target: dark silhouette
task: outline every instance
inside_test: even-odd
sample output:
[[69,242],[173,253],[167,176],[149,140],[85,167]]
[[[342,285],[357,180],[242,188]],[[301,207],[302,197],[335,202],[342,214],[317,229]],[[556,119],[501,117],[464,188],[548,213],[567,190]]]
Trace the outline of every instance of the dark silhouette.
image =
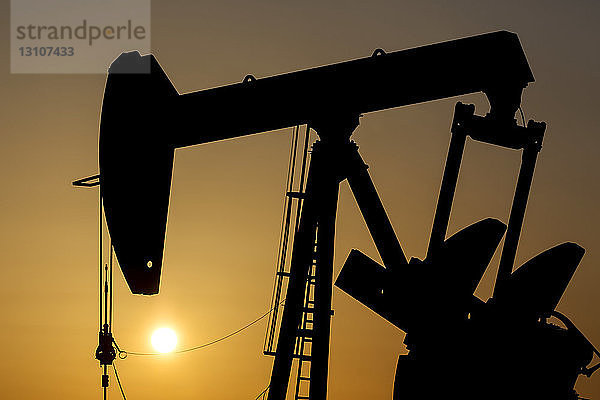
[[[584,253],[576,244],[564,244],[543,253],[512,273],[514,261],[537,155],[540,150],[546,124],[529,121],[527,127],[517,126],[514,116],[520,105],[522,90],[534,79],[516,34],[497,32],[391,53],[378,49],[370,57],[262,79],[249,75],[238,84],[179,95],[153,55],[141,56],[136,52],[122,54],[110,67],[104,96],[100,141],[100,186],[109,233],[122,271],[133,294],[157,294],[159,288],[174,152],[177,148],[305,124],[320,135],[312,150],[305,188],[288,192],[288,226],[292,201],[299,207],[289,270],[279,268],[277,290],[287,278],[287,292],[274,352],[272,346],[276,336],[270,334],[265,353],[275,355],[268,396],[270,400],[285,399],[294,357],[298,359],[296,399],[325,400],[327,392],[335,224],[339,183],[347,179],[385,266],[381,266],[355,249],[351,252],[335,285],[404,331],[409,354],[398,359],[394,399],[491,397],[576,399],[573,387],[578,374],[594,372],[586,369],[592,358],[593,347],[574,326],[554,309]],[[407,261],[356,144],[349,139],[364,113],[481,91],[485,93],[492,107],[485,117],[474,115],[474,107],[457,103],[452,130],[452,137],[426,259]],[[508,225],[493,219],[483,220],[446,239],[446,231],[467,135],[477,141],[523,151],[523,160]],[[493,298],[485,302],[472,295],[506,230],[506,238]],[[553,314],[565,325],[564,329],[546,322]],[[271,333],[278,322],[274,317]]]
[[[486,398],[501,399],[579,399],[573,388],[579,374],[591,375],[593,371],[586,368],[592,359],[595,349],[566,317],[554,310],[583,256],[584,249],[573,243],[565,243],[543,252],[513,272],[513,265],[537,154],[541,147],[545,124],[530,121],[526,129],[513,124],[497,127],[497,121],[473,115],[474,107],[457,103],[452,129],[452,137],[427,254],[424,260],[412,259],[407,265],[383,267],[357,250],[351,252],[336,282],[338,287],[407,333],[404,342],[410,353],[399,356],[394,387],[394,399],[437,398],[458,397],[466,399]],[[523,150],[523,157],[508,226],[494,219],[487,219],[472,225],[445,239],[452,202],[466,137],[504,147]],[[473,294],[506,229],[507,233],[493,297],[485,303]],[[565,325],[566,330],[546,321],[554,316]]]

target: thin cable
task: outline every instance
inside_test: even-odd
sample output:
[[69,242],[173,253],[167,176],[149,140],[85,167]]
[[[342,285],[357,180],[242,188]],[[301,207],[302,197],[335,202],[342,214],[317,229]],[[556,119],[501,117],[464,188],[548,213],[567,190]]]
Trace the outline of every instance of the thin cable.
[[[303,150],[303,157],[301,171],[299,191],[302,194],[304,190],[304,184],[306,172],[307,157],[308,153],[308,148],[310,136],[310,130],[311,128],[309,123],[306,126],[304,147]],[[299,226],[299,222],[303,200],[304,199],[300,198],[297,204],[296,217],[294,227],[294,232],[296,232]]]
[[114,362],[112,364],[116,379],[121,393],[124,400],[126,400],[126,398],[121,382],[115,365]]
[[[270,303],[272,307],[279,302],[279,294],[282,283],[283,276],[278,273],[282,272],[286,261],[286,254],[285,250],[289,228],[287,221],[290,218],[291,198],[285,194],[284,199],[284,204],[282,214],[282,219],[278,249],[275,280],[274,282],[271,301]],[[299,133],[299,125],[294,128],[291,140],[290,151],[286,181],[286,191],[293,191],[294,173],[296,161],[297,145]],[[276,309],[269,321],[263,345],[263,350],[268,350],[272,347],[277,316],[277,311]]]
[[[293,188],[294,174],[296,155],[299,129],[299,126],[296,126],[293,132],[291,144],[286,181],[286,190],[290,192]],[[281,246],[284,234],[285,222],[285,212],[287,204],[290,199],[286,196],[285,196],[283,213],[282,218],[282,224],[281,228],[280,237],[279,250]],[[278,256],[278,266],[280,261]]]
[[[108,396],[108,386],[104,386],[103,384],[103,399],[106,400],[107,400]],[[103,367],[104,375],[107,375],[107,365],[104,365]]]
[[102,214],[102,198],[101,193],[99,190],[100,195],[99,196],[99,331],[102,331],[103,325],[102,299],[103,283],[103,255],[102,240],[103,230],[102,221],[103,223]]
[[[274,292],[274,297],[271,304],[273,306],[279,303],[281,298],[281,292],[283,280],[288,251],[288,245],[290,233],[290,227],[293,203],[292,198],[286,195],[286,208],[284,222],[284,228],[282,232],[283,236],[280,242],[278,265],[276,276],[276,286]],[[290,169],[288,172],[289,177],[286,192],[293,192],[297,153],[297,148],[299,133],[299,126],[296,126],[293,143],[293,150],[290,156]],[[270,329],[268,333],[268,350],[272,348],[275,335],[275,331],[278,314],[278,309],[275,308],[272,315]]]
[[[294,180],[291,172],[292,170],[292,161],[295,160],[295,154],[297,142],[298,126],[296,126],[293,132],[290,148],[290,154],[288,164],[287,174],[286,179],[286,190],[289,185],[290,179]],[[279,259],[280,255],[279,251],[283,239],[283,235],[285,224],[285,212],[288,200],[288,196],[284,196],[284,203],[282,213],[282,220],[280,232],[280,236],[278,250],[278,254],[277,265],[279,265]]]
[[263,391],[258,394],[258,396],[253,400],[257,400],[266,393],[270,386],[270,383]]
[[105,322],[104,327],[104,332],[107,333],[109,332],[108,315],[109,315],[108,306],[108,295],[109,291],[108,276],[109,275],[108,268],[108,264],[105,264],[104,288],[104,318]]
[[[213,341],[197,346],[172,352],[174,354],[178,354],[185,353],[197,350],[213,345],[229,338],[247,329],[256,324],[266,317],[272,313],[274,309],[282,305],[286,300],[282,300],[278,305],[272,308],[264,314],[256,319],[235,331]],[[158,353],[154,352],[150,353],[138,352],[132,352],[121,350],[117,346],[117,350],[119,354],[119,358],[124,359],[129,355],[142,356],[154,356],[163,355],[167,353]]]
[[114,252],[112,244],[112,240],[109,241],[110,249],[109,274],[109,309],[108,314],[108,332],[110,333],[112,332],[113,302],[113,262]]
[[[591,348],[593,353],[600,358],[600,352],[591,342],[575,325],[567,316],[556,310],[554,310],[549,314],[555,317],[561,321],[566,326],[567,330],[573,330],[583,338],[588,344]],[[586,368],[584,367],[581,373],[585,374],[588,378],[598,369],[600,369],[600,362],[590,368]]]

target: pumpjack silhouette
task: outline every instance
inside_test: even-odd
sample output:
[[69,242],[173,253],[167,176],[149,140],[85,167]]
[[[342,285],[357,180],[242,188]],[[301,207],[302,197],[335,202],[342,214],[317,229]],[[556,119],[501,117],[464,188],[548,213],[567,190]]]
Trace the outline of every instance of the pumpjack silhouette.
[[[294,359],[297,363],[295,399],[325,400],[326,396],[332,307],[334,237],[339,184],[347,179],[384,265],[352,249],[334,285],[403,331],[408,354],[399,356],[392,399],[452,398],[531,398],[573,400],[579,398],[573,387],[579,375],[591,375],[599,366],[588,367],[597,351],[565,315],[555,310],[585,251],[575,243],[564,243],[547,250],[512,271],[536,162],[545,131],[546,123],[531,121],[522,127],[515,120],[523,90],[534,78],[516,33],[501,31],[390,53],[378,49],[369,57],[261,79],[248,75],[241,83],[180,95],[153,56],[130,52],[117,57],[109,69],[102,110],[99,147],[100,189],[109,233],[121,269],[133,294],[154,295],[159,291],[174,154],[178,148],[306,124],[306,145],[311,128],[320,136],[312,147],[307,177],[298,190],[288,187],[286,220],[290,224],[292,205],[297,205],[297,224],[290,234],[293,239],[289,268],[284,257],[277,270],[274,301],[277,306],[286,287],[284,311],[271,317],[264,353],[275,356],[267,399],[285,400]],[[426,258],[407,260],[357,146],[350,138],[363,113],[483,91],[490,103],[489,114],[478,116],[473,105],[456,104],[449,148]],[[523,153],[508,224],[489,217],[445,238],[466,138]],[[506,232],[493,296],[485,302],[473,294]],[[105,341],[104,353],[111,353]]]

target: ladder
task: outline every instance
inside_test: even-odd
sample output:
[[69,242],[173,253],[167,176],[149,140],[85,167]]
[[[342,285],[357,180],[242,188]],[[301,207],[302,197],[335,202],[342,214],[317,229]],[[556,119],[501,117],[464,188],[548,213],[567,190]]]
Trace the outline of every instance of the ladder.
[[296,349],[295,353],[298,358],[298,364],[295,393],[295,400],[308,400],[310,391],[312,351],[312,345],[314,322],[315,291],[316,281],[316,242],[313,248],[313,254],[312,263],[309,269],[306,282],[305,296],[304,301],[301,322],[297,335]]
[[[294,400],[308,400],[309,396],[311,376],[311,367],[312,353],[311,355],[314,324],[316,273],[317,266],[316,257],[317,246],[315,237],[313,252],[312,262],[309,268],[305,283],[305,290],[301,321],[297,330],[294,354],[294,359],[298,359],[295,391]],[[275,355],[273,332],[275,332],[279,321],[276,317],[271,319],[267,332],[267,336],[272,336],[267,339],[263,354],[272,356]],[[279,270],[277,273],[275,288],[276,292],[281,292],[285,286],[283,281],[290,276],[289,271]],[[275,298],[280,298],[280,293],[274,293]]]
[[[305,133],[301,172],[297,192],[294,187],[294,159],[298,138],[298,129],[294,134],[291,155],[289,175],[285,202],[272,303],[273,312],[268,323],[263,354],[275,356],[271,385],[275,382],[274,398],[281,400],[286,398],[291,368],[297,367],[294,400],[324,400],[326,393],[326,384],[331,310],[331,288],[333,236],[339,182],[323,150],[319,150],[325,145],[316,142],[311,153],[311,165],[315,164],[316,175],[305,177],[310,129],[307,125]],[[294,314],[285,314],[288,307],[280,314],[277,309],[285,292],[289,295],[290,282],[293,286],[292,297],[286,300],[294,302],[286,305],[292,308]],[[297,255],[291,254],[290,264],[286,265],[291,242],[295,249],[297,239],[300,246]],[[326,199],[316,207],[313,195]],[[285,337],[279,337],[280,330],[285,330]],[[282,314],[286,315],[286,326],[282,326],[284,318]],[[289,315],[293,315],[293,322],[288,321]],[[315,154],[322,155],[314,159]]]

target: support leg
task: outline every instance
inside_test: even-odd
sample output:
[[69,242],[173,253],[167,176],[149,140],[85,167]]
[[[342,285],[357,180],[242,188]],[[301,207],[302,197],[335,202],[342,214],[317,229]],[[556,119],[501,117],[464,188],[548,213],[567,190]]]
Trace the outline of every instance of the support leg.
[[456,129],[453,123],[452,135],[441,186],[433,224],[426,258],[430,260],[438,253],[445,240],[453,201],[466,140],[466,133],[461,129]]
[[513,267],[523,222],[531,186],[539,148],[536,144],[526,146],[523,151],[522,160],[516,187],[505,240],[498,271],[493,297],[497,298],[502,295],[503,286],[510,276],[512,272]]
[[363,217],[379,253],[386,268],[390,268],[397,265],[407,264],[407,261],[387,214],[367,169],[368,167],[364,162],[359,154],[356,144],[352,143],[350,146],[347,173],[348,182]]
[[332,312],[332,291],[335,227],[339,188],[339,180],[334,172],[337,166],[331,163],[323,168],[327,173],[320,182],[321,186],[319,191],[320,195],[319,216],[317,230],[317,246],[314,327],[313,340],[311,352],[312,356],[310,375],[311,379],[309,396],[311,400],[325,400],[327,396],[330,332]]

